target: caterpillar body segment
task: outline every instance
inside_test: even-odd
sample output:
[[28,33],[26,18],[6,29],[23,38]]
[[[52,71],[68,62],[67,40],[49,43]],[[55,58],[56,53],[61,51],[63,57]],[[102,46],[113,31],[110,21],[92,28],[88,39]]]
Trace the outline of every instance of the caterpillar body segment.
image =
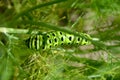
[[30,49],[39,50],[44,50],[49,49],[53,47],[64,45],[86,45],[91,44],[91,41],[87,40],[88,39],[92,39],[89,35],[84,33],[81,33],[79,34],[83,36],[87,38],[80,37],[82,36],[78,37],[80,36],[75,36],[75,35],[59,31],[52,31],[54,32],[50,32],[43,34],[36,34],[29,37],[30,38],[26,40],[27,45]]

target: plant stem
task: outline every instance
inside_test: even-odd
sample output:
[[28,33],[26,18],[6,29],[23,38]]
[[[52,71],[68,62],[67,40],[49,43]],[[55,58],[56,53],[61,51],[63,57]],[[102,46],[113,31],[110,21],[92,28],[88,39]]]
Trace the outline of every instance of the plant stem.
[[12,28],[0,27],[0,32],[5,33],[19,33],[17,34],[23,33],[24,34],[28,33],[29,30],[27,29],[18,29]]

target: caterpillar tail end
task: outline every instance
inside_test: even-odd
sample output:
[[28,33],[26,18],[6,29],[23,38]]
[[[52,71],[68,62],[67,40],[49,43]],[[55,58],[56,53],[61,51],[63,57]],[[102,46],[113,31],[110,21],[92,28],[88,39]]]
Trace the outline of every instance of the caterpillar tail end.
[[25,45],[29,48],[30,48],[29,43],[30,39],[26,39],[25,41],[24,39]]

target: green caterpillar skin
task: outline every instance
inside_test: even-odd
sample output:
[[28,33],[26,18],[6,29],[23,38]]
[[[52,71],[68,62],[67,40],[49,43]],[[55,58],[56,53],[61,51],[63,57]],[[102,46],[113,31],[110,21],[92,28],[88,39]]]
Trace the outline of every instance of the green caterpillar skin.
[[[27,40],[26,41],[28,47],[35,50],[39,50],[43,49],[44,50],[49,49],[56,46],[65,45],[86,45],[91,44],[91,42],[85,38],[79,37],[72,34],[70,34],[63,32],[57,31],[53,31],[55,32],[51,32],[44,34],[38,34],[30,36],[31,37]],[[79,33],[82,35],[90,39],[92,38],[87,34],[83,33]]]

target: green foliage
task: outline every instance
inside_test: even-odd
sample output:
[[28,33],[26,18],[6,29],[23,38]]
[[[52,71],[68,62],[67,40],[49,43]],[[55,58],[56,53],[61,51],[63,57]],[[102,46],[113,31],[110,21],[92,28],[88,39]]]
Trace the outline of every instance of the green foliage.
[[[119,8],[120,10],[119,0],[62,0],[8,0],[6,1],[2,0],[0,2],[0,60],[0,80],[119,80],[120,71],[120,62],[119,58],[120,48],[120,28],[119,30],[120,22],[119,24],[120,19]],[[74,36],[85,37],[76,33],[77,32],[84,32],[92,36],[94,40],[90,40],[93,44],[86,46],[79,46],[66,47],[66,46],[53,49],[44,51],[35,51],[27,48],[24,41],[27,39],[38,31],[44,32],[55,31],[61,31],[67,33],[73,34]],[[96,37],[100,40],[95,41]]]

